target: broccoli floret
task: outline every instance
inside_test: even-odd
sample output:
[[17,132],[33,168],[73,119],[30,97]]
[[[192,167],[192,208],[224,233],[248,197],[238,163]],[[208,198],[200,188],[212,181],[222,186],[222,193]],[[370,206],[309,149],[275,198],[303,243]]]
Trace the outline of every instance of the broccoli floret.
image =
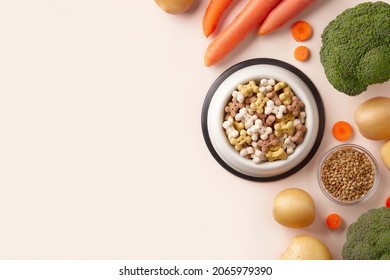
[[342,257],[346,260],[390,260],[390,208],[383,207],[370,210],[360,216],[355,223],[351,224],[347,229],[346,236],[346,242],[342,249]]
[[327,79],[333,86],[337,90],[351,96],[357,95],[366,90],[368,86],[372,84],[383,83],[390,79],[390,4],[381,1],[376,2],[364,2],[346,10],[340,14],[325,27],[321,36],[322,40],[322,46],[320,50],[320,60],[323,66]]

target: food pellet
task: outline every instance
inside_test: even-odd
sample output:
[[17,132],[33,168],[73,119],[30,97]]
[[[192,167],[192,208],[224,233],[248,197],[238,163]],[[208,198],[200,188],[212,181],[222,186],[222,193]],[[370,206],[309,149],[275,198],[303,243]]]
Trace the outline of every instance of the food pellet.
[[222,125],[228,140],[237,152],[242,156],[252,160],[256,164],[278,160],[285,160],[289,155],[293,154],[296,147],[302,143],[307,130],[305,125],[306,115],[304,102],[298,97],[286,82],[272,79],[263,78],[258,80],[252,80],[246,83],[238,85],[231,95],[225,107],[225,117]]
[[355,149],[349,147],[337,151],[330,155],[324,162],[321,169],[321,179],[325,188],[332,196],[341,201],[353,201],[361,198],[366,195],[373,186],[375,177],[375,171],[371,161],[366,154]]

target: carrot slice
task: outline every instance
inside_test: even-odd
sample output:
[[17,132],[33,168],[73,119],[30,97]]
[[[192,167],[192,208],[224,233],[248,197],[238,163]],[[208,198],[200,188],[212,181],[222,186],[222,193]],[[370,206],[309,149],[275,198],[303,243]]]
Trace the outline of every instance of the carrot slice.
[[281,0],[250,0],[243,9],[225,29],[215,37],[208,47],[205,54],[204,61],[206,66],[211,66],[217,63],[227,55],[252,31],[259,25],[260,25],[268,14]]
[[332,133],[335,138],[340,141],[344,141],[348,140],[351,136],[353,132],[353,130],[351,126],[348,122],[344,121],[339,121],[333,124]]
[[309,58],[310,54],[310,50],[305,46],[298,46],[294,51],[294,58],[299,61],[305,61]]
[[260,35],[264,35],[274,31],[282,26],[291,20],[295,17],[310,4],[316,0],[284,0],[274,8],[268,15],[262,24],[258,32]]
[[389,208],[390,208],[390,195],[388,198],[387,196],[386,203],[386,207]]
[[305,21],[298,21],[294,23],[291,28],[291,33],[293,37],[296,41],[301,42],[308,40],[311,37],[312,33],[312,29],[310,24]]
[[202,24],[203,24],[203,32],[206,37],[210,36],[215,30],[219,22],[221,17],[225,11],[232,1],[233,0],[211,0],[208,5],[205,11]]
[[328,228],[332,230],[338,229],[341,226],[342,220],[339,214],[335,213],[330,213],[326,219],[326,223]]

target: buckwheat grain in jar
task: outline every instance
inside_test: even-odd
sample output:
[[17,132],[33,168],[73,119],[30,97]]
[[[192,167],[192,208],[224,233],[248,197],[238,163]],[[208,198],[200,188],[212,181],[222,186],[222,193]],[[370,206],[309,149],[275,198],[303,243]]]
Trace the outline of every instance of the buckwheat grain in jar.
[[369,151],[360,146],[352,144],[343,144],[333,148],[326,153],[320,162],[318,170],[318,179],[322,192],[332,201],[341,205],[354,205],[365,202],[374,194],[378,187],[379,183],[379,175],[376,161]]

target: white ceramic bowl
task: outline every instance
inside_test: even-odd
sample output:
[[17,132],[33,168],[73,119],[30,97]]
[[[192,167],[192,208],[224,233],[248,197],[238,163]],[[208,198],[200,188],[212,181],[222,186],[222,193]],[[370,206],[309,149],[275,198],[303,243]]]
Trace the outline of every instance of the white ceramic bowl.
[[[270,181],[284,178],[296,172],[309,162],[317,150],[323,135],[325,116],[322,101],[314,85],[305,74],[293,66],[284,62],[278,60],[265,58],[259,58],[245,61],[238,64],[225,71],[212,85],[207,95],[203,106],[202,115],[202,127],[204,138],[209,149],[216,160],[226,169],[236,175],[248,179],[258,181]],[[272,79],[287,82],[293,91],[305,104],[306,120],[305,125],[307,129],[303,142],[297,146],[293,154],[288,156],[287,160],[280,160],[255,164],[250,160],[240,155],[229,142],[222,126],[225,114],[224,109],[227,103],[231,98],[231,94],[236,88],[238,84],[244,84],[252,80],[258,81],[263,78]]]

